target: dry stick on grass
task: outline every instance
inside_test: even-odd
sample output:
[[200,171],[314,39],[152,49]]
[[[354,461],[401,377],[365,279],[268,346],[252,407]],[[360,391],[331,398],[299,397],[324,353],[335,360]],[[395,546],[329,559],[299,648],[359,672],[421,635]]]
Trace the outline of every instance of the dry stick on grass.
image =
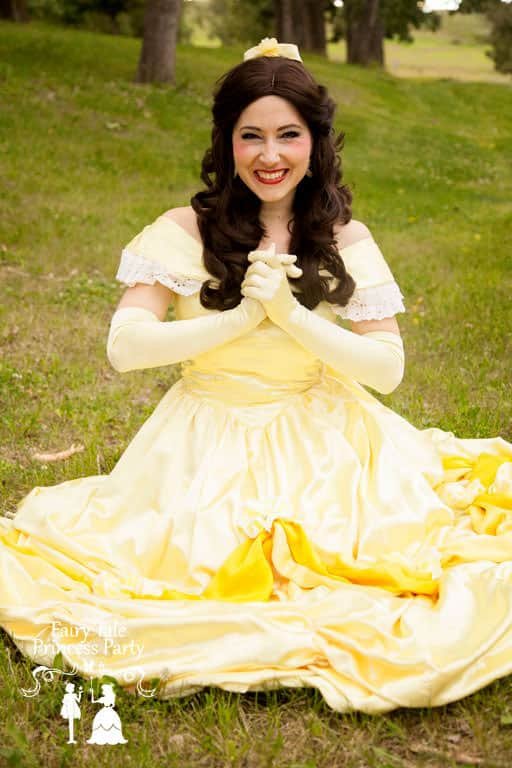
[[41,453],[37,452],[32,454],[32,458],[38,461],[45,462],[52,462],[64,460],[76,453],[84,450],[84,446],[79,444],[78,445],[72,444],[70,448],[58,452],[50,453]]

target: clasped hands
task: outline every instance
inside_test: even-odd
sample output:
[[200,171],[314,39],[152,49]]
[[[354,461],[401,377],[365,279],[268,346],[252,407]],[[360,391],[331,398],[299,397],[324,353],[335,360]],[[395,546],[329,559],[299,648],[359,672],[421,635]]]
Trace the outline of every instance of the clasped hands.
[[251,263],[247,269],[241,287],[241,291],[244,296],[259,300],[271,320],[280,326],[299,303],[293,295],[287,277],[299,277],[303,271],[293,263],[297,257],[292,254],[276,254],[274,241],[269,248],[265,250],[257,250],[249,252],[248,258]]

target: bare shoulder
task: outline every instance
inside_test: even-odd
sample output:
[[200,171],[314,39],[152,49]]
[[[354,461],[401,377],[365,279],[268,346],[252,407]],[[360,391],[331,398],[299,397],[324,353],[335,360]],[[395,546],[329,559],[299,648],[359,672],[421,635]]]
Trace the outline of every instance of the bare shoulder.
[[202,245],[202,241],[197,221],[197,216],[191,205],[190,206],[176,207],[164,212],[164,215],[170,218],[184,229]]
[[334,234],[340,248],[345,248],[353,244],[358,241],[368,237],[373,237],[367,226],[362,222],[357,220],[351,219],[351,221],[346,224],[335,223],[333,227]]

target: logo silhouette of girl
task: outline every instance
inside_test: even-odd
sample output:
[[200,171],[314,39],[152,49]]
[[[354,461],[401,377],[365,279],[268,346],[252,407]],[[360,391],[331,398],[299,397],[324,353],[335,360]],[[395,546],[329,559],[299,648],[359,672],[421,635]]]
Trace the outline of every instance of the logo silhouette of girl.
[[68,682],[65,687],[66,692],[63,697],[60,713],[61,716],[68,719],[69,731],[69,738],[67,743],[77,743],[74,737],[74,719],[80,719],[81,715],[79,704],[82,695],[83,687],[79,686],[79,692],[75,694],[75,683]]
[[121,721],[117,713],[114,708],[115,700],[115,694],[113,688],[113,683],[101,684],[102,696],[94,700],[94,694],[91,689],[91,703],[102,703],[103,707],[97,712],[93,720],[92,733],[91,737],[86,742],[90,744],[116,744],[127,743],[127,740],[123,737]]

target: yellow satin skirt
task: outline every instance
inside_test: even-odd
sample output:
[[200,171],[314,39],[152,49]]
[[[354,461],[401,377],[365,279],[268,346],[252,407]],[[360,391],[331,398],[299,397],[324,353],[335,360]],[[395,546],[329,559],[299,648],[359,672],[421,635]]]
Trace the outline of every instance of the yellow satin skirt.
[[110,675],[129,691],[147,690],[149,681],[159,678],[159,698],[191,694],[208,685],[241,692],[289,686],[318,688],[330,707],[338,711],[385,712],[397,707],[437,706],[457,700],[512,672],[512,444],[499,437],[480,439],[460,438],[437,428],[419,430],[354,382],[343,379],[324,366],[303,379],[280,381],[246,373],[183,368],[186,374],[172,386],[131,441],[110,474],[76,478],[51,487],[36,487],[21,501],[14,519],[0,518],[0,623],[20,650],[37,664],[51,665],[57,652],[83,677]]

